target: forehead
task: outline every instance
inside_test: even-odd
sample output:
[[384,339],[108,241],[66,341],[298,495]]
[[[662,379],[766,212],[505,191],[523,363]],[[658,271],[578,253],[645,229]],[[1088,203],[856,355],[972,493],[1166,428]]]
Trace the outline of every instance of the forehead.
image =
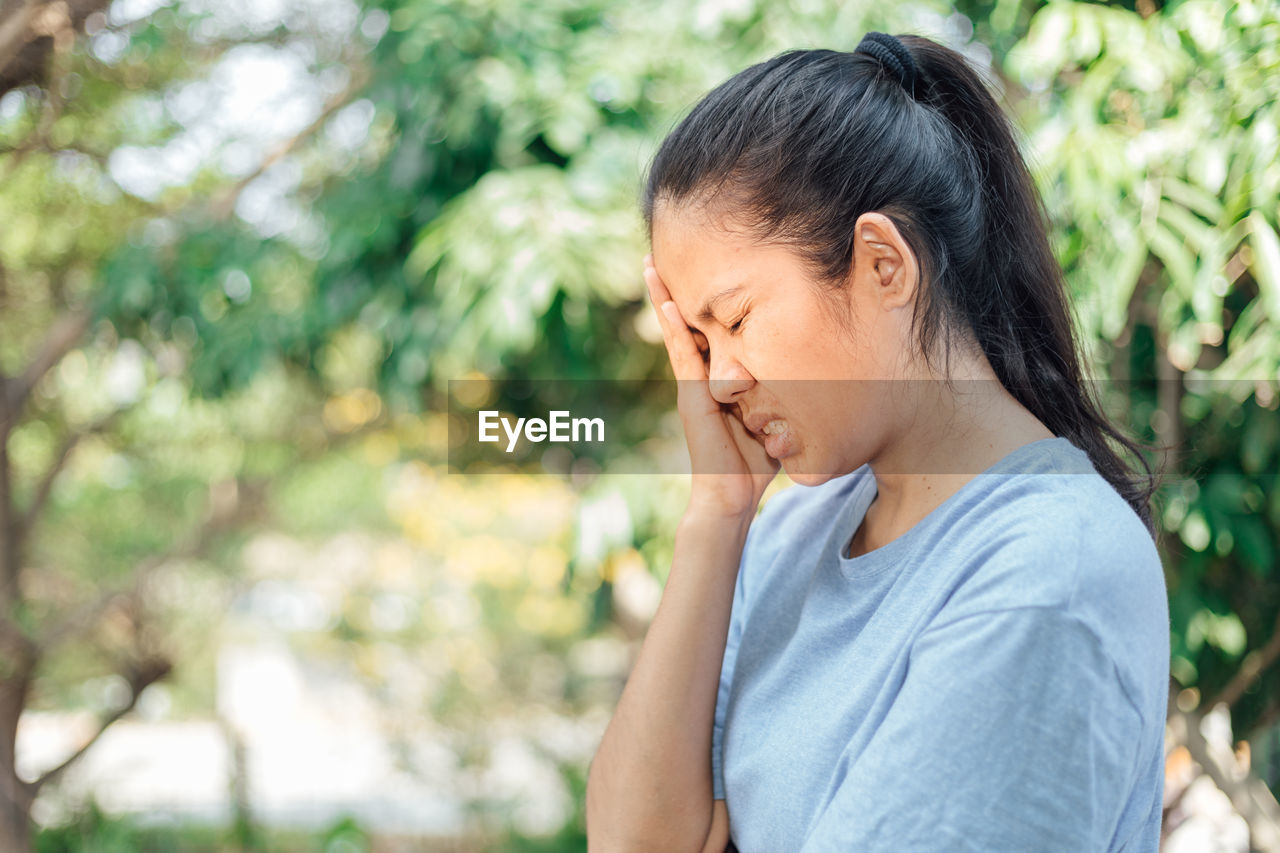
[[652,226],[652,243],[654,263],[663,282],[683,312],[701,306],[702,300],[734,287],[750,290],[780,277],[791,278],[804,276],[800,260],[790,249],[776,244],[760,242],[743,228],[710,216],[701,210],[678,206],[663,205],[655,208]]

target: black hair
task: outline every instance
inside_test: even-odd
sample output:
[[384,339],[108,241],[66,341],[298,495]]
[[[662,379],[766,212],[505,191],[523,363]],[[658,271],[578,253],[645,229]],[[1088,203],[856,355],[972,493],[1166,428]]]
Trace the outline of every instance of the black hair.
[[[745,69],[708,93],[665,139],[650,166],[643,198],[643,216],[651,239],[655,204],[693,204],[730,216],[759,239],[793,246],[818,281],[834,287],[847,280],[853,258],[853,227],[860,214],[878,210],[892,221],[917,257],[924,285],[917,289],[913,330],[927,364],[940,347],[949,383],[952,343],[980,347],[1004,388],[1054,433],[1085,451],[1101,476],[1128,502],[1155,538],[1151,500],[1159,481],[1137,442],[1110,423],[1084,377],[1063,272],[1048,243],[1046,211],[1017,145],[1012,124],[964,56],[921,36],[899,36],[917,69],[913,97],[890,70],[872,55],[824,50],[792,50]],[[1143,472],[1127,464],[1107,442],[1109,437],[1139,458]]]

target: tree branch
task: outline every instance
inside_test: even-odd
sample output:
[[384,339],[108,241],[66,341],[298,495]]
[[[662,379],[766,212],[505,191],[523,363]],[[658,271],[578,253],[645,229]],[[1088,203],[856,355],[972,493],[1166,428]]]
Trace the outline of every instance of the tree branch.
[[1270,640],[1262,647],[1246,655],[1239,669],[1230,681],[1207,706],[1213,707],[1221,703],[1231,708],[1268,668],[1280,659],[1280,612],[1278,612]]
[[26,0],[0,21],[0,73],[4,70],[15,57],[29,38],[31,23],[39,9],[35,0]]
[[91,602],[78,608],[41,633],[36,642],[42,654],[74,637],[94,624],[99,616],[115,601],[122,597],[137,596],[139,588],[152,572],[169,562],[196,557],[205,552],[214,537],[251,519],[261,510],[265,488],[265,484],[231,481],[235,493],[228,501],[213,500],[210,513],[197,531],[184,542],[163,553],[151,556],[139,564],[132,575],[132,586],[104,592]]
[[47,654],[55,648],[96,623],[99,617],[120,597],[129,594],[123,589],[114,589],[101,594],[91,602],[83,604],[73,612],[65,615],[52,627],[42,633],[35,645],[39,648],[41,655]]
[[[1202,715],[1178,712],[1184,731],[1185,744],[1192,757],[1221,791],[1229,797],[1235,809],[1246,821],[1249,827],[1252,847],[1264,853],[1280,853],[1280,806],[1266,784],[1251,773],[1240,774],[1235,768],[1236,761],[1230,744],[1212,744],[1206,740],[1201,729]],[[1209,706],[1215,708],[1209,713],[1221,713],[1229,717],[1229,712],[1224,706]]]
[[80,431],[74,431],[65,438],[54,461],[45,472],[40,481],[35,494],[18,524],[15,533],[20,539],[25,538],[33,527],[51,492],[53,484],[58,474],[62,471],[74,448],[83,438],[104,430],[126,410],[122,408],[114,411]]
[[149,658],[131,668],[127,676],[131,694],[125,705],[112,712],[100,720],[97,730],[92,736],[61,763],[43,774],[30,784],[30,789],[33,794],[37,793],[43,786],[57,778],[86,753],[100,738],[109,727],[134,709],[141,694],[147,687],[167,676],[172,670],[172,662],[163,658]]
[[[74,637],[91,625],[117,599],[137,594],[137,589],[155,569],[176,560],[196,558],[206,550],[214,537],[251,520],[260,513],[265,503],[268,483],[264,481],[252,482],[237,478],[211,487],[210,511],[200,528],[183,542],[160,554],[154,555],[140,563],[134,573],[132,586],[103,592],[97,598],[64,617],[37,637],[33,645],[43,654]],[[358,440],[375,426],[370,423],[363,428],[344,434],[328,434],[324,452]],[[306,460],[319,454],[306,454]]]
[[254,171],[226,190],[222,196],[211,204],[212,213],[215,219],[222,220],[229,217],[238,199],[248,185],[259,177],[275,164],[298,148],[301,144],[323,127],[332,115],[347,104],[356,93],[367,83],[368,75],[362,70],[358,70],[353,75],[351,82],[342,92],[330,99],[315,120],[291,138],[280,145],[266,156]]
[[[0,420],[0,616],[7,620],[19,598],[20,554],[15,533],[17,525],[17,514],[12,491],[12,472],[8,451],[8,431],[7,420]],[[7,405],[0,405],[0,418],[7,419],[10,415]]]
[[21,375],[10,379],[5,388],[6,401],[3,410],[4,421],[0,421],[0,441],[4,438],[17,420],[21,408],[40,379],[72,349],[87,330],[92,319],[89,310],[80,309],[60,316],[48,330],[35,355]]
[[[224,530],[237,526],[255,513],[260,505],[263,489],[260,485],[247,486],[242,490],[250,493],[247,498],[241,496],[240,482],[235,480],[237,488],[232,500],[217,501],[200,529],[184,544],[164,554],[151,557],[135,571],[132,593],[117,591],[105,593],[45,633],[36,646],[42,655],[96,621],[98,616],[121,596],[138,598],[138,589],[150,572],[170,560],[198,554],[207,548],[213,536]],[[56,779],[85,754],[111,725],[133,710],[141,693],[149,686],[167,676],[172,671],[172,663],[166,658],[152,655],[130,668],[126,675],[130,688],[128,703],[101,719],[95,734],[58,765],[31,782],[29,787],[32,797],[46,784]]]
[[[210,510],[200,528],[182,544],[161,555],[154,556],[140,564],[133,577],[133,590],[118,590],[105,593],[60,621],[34,641],[0,618],[0,640],[4,640],[10,627],[15,629],[11,639],[21,642],[23,648],[30,650],[31,669],[37,658],[96,622],[101,613],[122,597],[140,601],[139,589],[151,572],[174,559],[196,556],[206,549],[214,536],[245,523],[259,512],[264,502],[267,485],[266,481],[248,482],[239,479],[213,485]],[[173,665],[167,658],[151,655],[129,671],[130,698],[126,704],[101,719],[95,734],[58,765],[23,787],[33,797],[43,785],[55,780],[84,755],[101,737],[105,730],[131,711],[146,688],[169,674]],[[335,445],[353,441],[372,428],[371,424],[352,433],[331,436]]]
[[[68,73],[68,55],[76,37],[70,9],[66,0],[53,0],[37,8],[29,5],[30,15],[24,22],[24,29],[21,37],[24,43],[35,37],[51,37],[53,42],[52,59],[49,65],[49,80],[42,85],[45,96],[45,106],[37,126],[11,155],[6,165],[5,178],[10,177],[31,151],[47,146],[50,130],[64,109],[63,83]],[[0,63],[7,64],[12,60],[12,56],[7,59],[0,58]]]

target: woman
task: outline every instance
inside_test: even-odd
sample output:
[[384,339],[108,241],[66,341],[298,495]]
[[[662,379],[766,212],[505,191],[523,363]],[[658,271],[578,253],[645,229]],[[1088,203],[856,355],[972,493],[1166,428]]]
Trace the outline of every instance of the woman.
[[[679,387],[678,402],[695,474],[664,595],[588,776],[587,825],[591,850],[894,851],[908,850],[1155,851],[1160,837],[1169,644],[1166,591],[1149,508],[1155,478],[1129,469],[1106,441],[1140,449],[1106,420],[1086,390],[1062,277],[1047,242],[1042,209],[1006,118],[959,54],[924,38],[871,33],[853,53],[796,50],[749,68],[708,94],[662,144],[649,176],[644,209],[653,247],[644,272]],[[780,464],[798,484],[755,509]]]

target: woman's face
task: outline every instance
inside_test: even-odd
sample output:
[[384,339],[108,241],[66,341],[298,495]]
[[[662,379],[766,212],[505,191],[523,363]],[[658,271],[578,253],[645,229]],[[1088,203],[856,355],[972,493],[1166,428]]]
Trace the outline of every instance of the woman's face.
[[858,219],[854,263],[843,294],[825,295],[792,248],[759,244],[740,231],[720,227],[698,214],[660,205],[653,219],[653,262],[705,357],[712,397],[736,409],[748,428],[759,434],[766,420],[772,422],[760,437],[796,483],[814,485],[849,472],[873,458],[899,422],[891,379],[903,376],[903,361],[909,339],[910,295],[899,285],[915,273],[914,263],[890,243],[902,240],[887,218],[873,213]]

